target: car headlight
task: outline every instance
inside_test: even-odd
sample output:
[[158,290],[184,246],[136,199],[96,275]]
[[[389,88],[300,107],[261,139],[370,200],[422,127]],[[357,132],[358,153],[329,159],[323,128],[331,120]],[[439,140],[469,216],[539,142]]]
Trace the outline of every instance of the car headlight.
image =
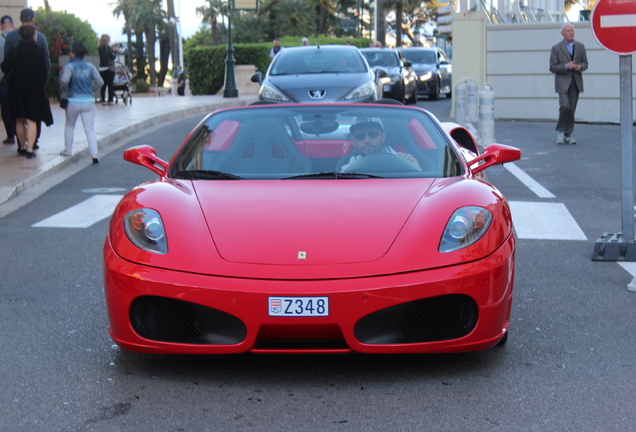
[[291,100],[277,90],[267,84],[263,84],[260,93],[261,98],[269,100],[288,102]]
[[372,81],[368,81],[351,92],[345,97],[345,100],[355,99],[364,97],[370,95],[374,94],[376,92],[375,85]]
[[161,218],[158,212],[154,210],[145,208],[133,210],[127,213],[124,218],[124,229],[127,237],[137,247],[145,251],[158,254],[167,254],[167,243],[164,226]]
[[430,79],[432,76],[432,72],[428,71],[430,72],[428,72],[424,74],[419,76],[419,78],[421,81],[425,81]]
[[380,83],[383,84],[387,84],[391,83],[392,79],[389,77],[384,77],[380,79]]
[[490,226],[492,219],[492,214],[488,209],[475,206],[466,206],[455,211],[449,220],[446,226],[440,243],[439,250],[442,253],[454,251],[470,246],[479,240],[487,231]]

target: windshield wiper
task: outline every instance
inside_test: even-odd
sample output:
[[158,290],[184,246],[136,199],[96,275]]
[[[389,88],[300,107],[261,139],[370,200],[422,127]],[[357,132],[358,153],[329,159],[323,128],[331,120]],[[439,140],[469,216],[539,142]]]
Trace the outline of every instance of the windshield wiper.
[[306,174],[297,175],[284,178],[281,180],[300,179],[350,179],[373,178],[384,178],[384,177],[371,174],[361,173],[345,173],[333,171],[331,172],[325,172]]
[[232,174],[214,170],[183,170],[177,172],[175,178],[184,179],[199,179],[210,180],[214,179],[219,180],[244,180],[243,177]]

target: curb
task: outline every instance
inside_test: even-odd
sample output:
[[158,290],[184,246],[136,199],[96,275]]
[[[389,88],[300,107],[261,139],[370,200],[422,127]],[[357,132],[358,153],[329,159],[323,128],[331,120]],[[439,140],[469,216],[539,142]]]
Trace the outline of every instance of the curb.
[[[248,105],[258,100],[258,95],[252,98],[229,99],[219,103],[212,103],[171,111],[133,123],[98,139],[98,148],[105,149],[122,139],[161,123],[166,123],[192,116],[206,114],[219,109],[240,106]],[[59,156],[37,168],[28,178],[14,185],[6,186],[0,186],[0,205],[1,205],[50,176],[55,174],[89,154],[88,146],[78,149],[71,157]]]

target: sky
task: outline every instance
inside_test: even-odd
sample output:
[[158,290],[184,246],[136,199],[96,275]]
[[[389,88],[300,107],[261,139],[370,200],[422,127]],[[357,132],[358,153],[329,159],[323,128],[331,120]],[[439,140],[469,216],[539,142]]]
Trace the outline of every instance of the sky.
[[[54,10],[66,10],[83,20],[88,21],[99,37],[103,34],[109,34],[112,42],[124,42],[126,38],[125,34],[121,34],[124,24],[123,16],[118,20],[112,15],[113,4],[113,0],[48,0],[50,7]],[[195,11],[196,7],[206,5],[206,0],[174,0],[176,15],[180,15],[182,34],[184,38],[188,38],[198,31],[199,26],[201,23],[201,17],[198,17]],[[35,10],[44,6],[43,0],[28,0],[28,6]],[[163,0],[163,10],[167,10],[165,0]],[[19,17],[14,17],[14,21],[19,21]]]

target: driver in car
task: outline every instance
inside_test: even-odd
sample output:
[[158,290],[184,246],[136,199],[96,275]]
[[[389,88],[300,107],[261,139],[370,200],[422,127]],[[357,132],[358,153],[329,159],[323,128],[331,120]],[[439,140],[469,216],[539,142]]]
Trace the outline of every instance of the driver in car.
[[405,159],[412,163],[419,168],[419,163],[415,157],[407,153],[401,152],[397,152],[392,146],[384,146],[386,135],[381,119],[376,117],[354,117],[350,127],[350,132],[355,148],[349,157],[341,167],[341,172],[345,171],[351,166],[365,157],[371,154],[381,152],[392,154]]

